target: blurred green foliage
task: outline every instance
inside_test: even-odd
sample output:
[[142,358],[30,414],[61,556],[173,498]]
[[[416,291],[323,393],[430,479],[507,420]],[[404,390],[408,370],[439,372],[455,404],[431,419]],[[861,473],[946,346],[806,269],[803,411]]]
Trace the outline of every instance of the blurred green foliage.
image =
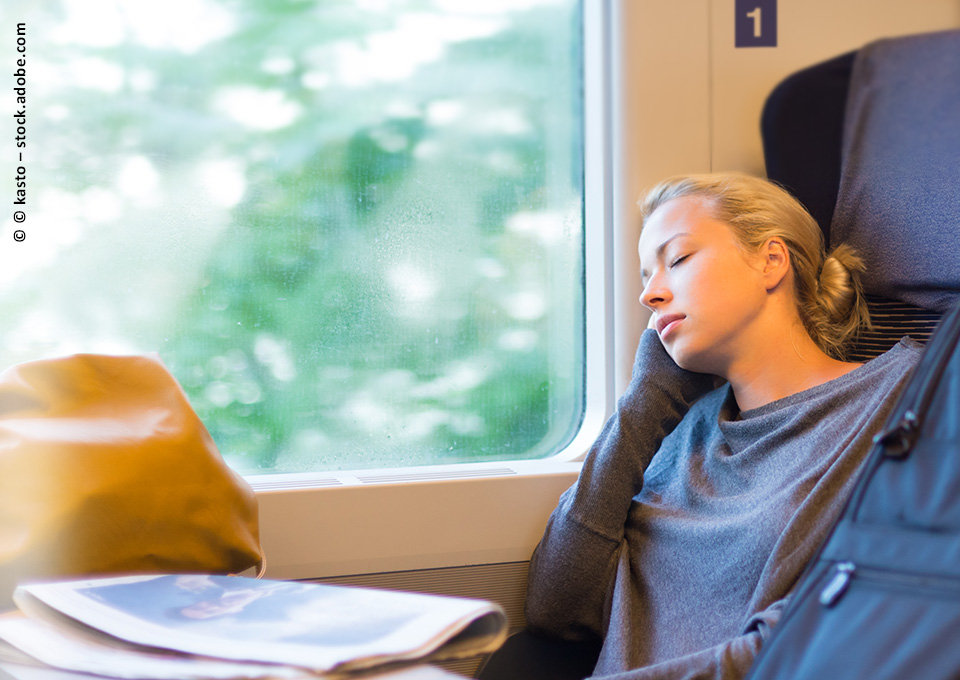
[[[212,39],[193,15],[170,15],[200,36],[190,49],[143,38],[123,16],[136,2],[107,3],[128,25],[120,37],[64,37],[56,30],[89,5],[25,2],[16,9],[30,19],[31,114],[36,193],[54,236],[67,210],[80,236],[58,245],[53,261],[23,270],[0,305],[7,318],[7,359],[59,349],[157,351],[181,383],[229,463],[244,473],[366,468],[544,456],[567,441],[580,423],[583,386],[582,138],[579,4],[561,0],[493,10],[482,3],[403,1],[360,3],[342,0],[226,0],[203,3],[225,27]],[[103,84],[118,72],[120,84],[108,91]],[[44,309],[49,326],[36,323],[37,309]]]

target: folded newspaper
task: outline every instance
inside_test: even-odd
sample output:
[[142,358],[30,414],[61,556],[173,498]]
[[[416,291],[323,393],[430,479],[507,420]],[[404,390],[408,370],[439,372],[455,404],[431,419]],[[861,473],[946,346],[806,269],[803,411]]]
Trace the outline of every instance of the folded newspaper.
[[352,587],[210,575],[153,575],[20,585],[13,596],[21,615],[0,618],[0,658],[107,677],[148,680],[225,680],[235,678],[298,678],[352,673],[404,662],[460,658],[494,651],[506,637],[506,615],[498,605],[480,600]]

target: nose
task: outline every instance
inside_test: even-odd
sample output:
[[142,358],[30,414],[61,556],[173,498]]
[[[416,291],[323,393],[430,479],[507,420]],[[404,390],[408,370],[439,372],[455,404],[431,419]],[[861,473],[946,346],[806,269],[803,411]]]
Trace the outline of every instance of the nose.
[[660,275],[654,274],[647,281],[640,295],[639,302],[645,307],[653,312],[657,311],[657,308],[668,302],[671,298],[670,292]]

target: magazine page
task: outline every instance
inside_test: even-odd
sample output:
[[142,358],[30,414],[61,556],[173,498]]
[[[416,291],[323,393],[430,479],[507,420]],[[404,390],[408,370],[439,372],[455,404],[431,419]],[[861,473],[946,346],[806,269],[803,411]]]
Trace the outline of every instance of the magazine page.
[[[16,603],[30,618],[45,618],[55,625],[63,625],[50,609],[128,642],[223,659],[285,664],[320,671],[365,668],[391,661],[423,658],[439,649],[445,642],[469,629],[469,636],[457,640],[457,654],[480,654],[497,648],[506,636],[506,618],[499,606],[484,601],[361,588],[211,575],[158,575],[85,580],[20,586],[13,595]],[[472,622],[487,618],[486,623],[471,627]]]
[[4,662],[11,662],[17,664],[36,665],[40,664],[37,660],[1,639],[0,640],[0,665]]
[[0,680],[90,680],[94,676],[34,665],[0,662]]
[[152,651],[117,640],[111,644],[96,641],[92,638],[69,635],[46,623],[25,618],[0,619],[0,640],[33,659],[51,667],[92,674],[135,680],[211,680],[239,678],[275,678],[279,680],[311,677],[302,669],[284,666],[210,659],[161,651]]
[[[346,680],[463,680],[462,676],[454,675],[436,667],[423,665],[377,672],[362,672],[348,676],[323,676],[324,678]],[[0,680],[95,680],[101,676],[94,676],[89,674],[66,671],[60,669],[5,662],[0,661]],[[306,676],[310,678],[317,678],[321,676]]]

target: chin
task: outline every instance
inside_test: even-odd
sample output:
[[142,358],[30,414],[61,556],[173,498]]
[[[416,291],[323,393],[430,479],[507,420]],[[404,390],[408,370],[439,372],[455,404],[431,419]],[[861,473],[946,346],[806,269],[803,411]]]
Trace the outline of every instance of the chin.
[[698,364],[687,352],[671,347],[666,349],[668,354],[671,358],[681,369],[694,371],[695,369],[691,367]]
[[673,345],[666,349],[668,354],[679,367],[685,370],[698,373],[704,373],[718,375],[719,373],[716,366],[717,361],[712,361],[710,357],[702,352],[694,351],[687,347]]

